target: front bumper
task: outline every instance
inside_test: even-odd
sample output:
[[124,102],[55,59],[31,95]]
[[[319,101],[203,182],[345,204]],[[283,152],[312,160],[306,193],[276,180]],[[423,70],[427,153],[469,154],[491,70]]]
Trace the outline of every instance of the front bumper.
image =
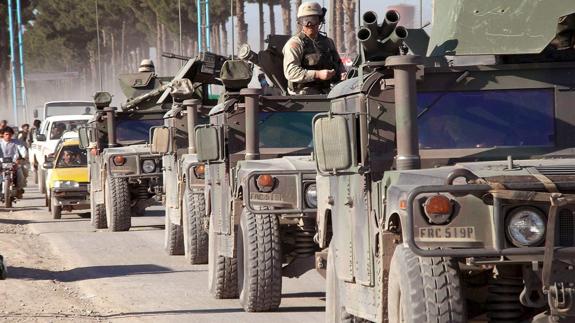
[[52,194],[55,199],[56,203],[61,206],[66,207],[71,207],[74,209],[85,209],[90,207],[90,198],[88,189],[86,184],[78,188],[55,188],[52,190]]

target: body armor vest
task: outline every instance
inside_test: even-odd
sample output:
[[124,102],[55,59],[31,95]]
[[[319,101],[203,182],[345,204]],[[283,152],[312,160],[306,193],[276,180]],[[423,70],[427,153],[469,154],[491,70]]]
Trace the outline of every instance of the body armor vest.
[[[301,67],[308,70],[317,70],[330,69],[337,70],[335,50],[326,36],[320,33],[317,37],[315,41],[306,36],[303,32],[299,32],[298,37],[303,42],[303,51]],[[294,91],[300,91],[305,88],[313,88],[327,92],[330,88],[331,82],[340,78],[337,74],[333,80],[325,81],[318,80],[306,83],[291,83]]]

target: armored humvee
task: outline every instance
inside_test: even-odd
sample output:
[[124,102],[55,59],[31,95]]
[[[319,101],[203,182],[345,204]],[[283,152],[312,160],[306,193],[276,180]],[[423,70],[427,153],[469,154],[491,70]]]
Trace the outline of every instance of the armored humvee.
[[112,231],[128,231],[131,226],[131,217],[143,215],[146,207],[161,203],[162,193],[162,171],[161,154],[150,154],[149,141],[151,128],[163,125],[164,121],[163,116],[171,106],[171,99],[161,104],[155,103],[168,86],[167,82],[159,78],[152,72],[142,72],[133,74],[120,75],[120,84],[128,99],[119,110],[109,106],[112,97],[102,91],[95,96],[97,112],[89,122],[87,127],[80,131],[80,138],[83,146],[90,150],[88,161],[90,173],[91,221],[95,228],[100,229],[107,228]]
[[327,271],[327,321],[424,322],[575,322],[574,258],[575,236],[574,190],[575,186],[575,115],[571,106],[575,98],[574,5],[568,2],[552,1],[507,2],[491,1],[444,0],[435,2],[432,38],[420,37],[416,43],[408,35],[405,43],[414,55],[427,47],[428,57],[373,55],[370,38],[388,28],[388,24],[378,25],[375,13],[366,13],[363,17],[365,28],[359,31],[368,60],[358,77],[341,83],[331,93],[331,112],[317,117],[314,123],[314,146],[318,170],[318,244],[327,250],[327,260],[318,254],[318,267]]
[[[205,52],[188,61],[176,75],[172,84],[180,80],[189,82],[187,91],[185,86],[172,86],[171,96],[174,103],[171,109],[164,117],[164,126],[154,130],[151,148],[153,153],[162,153],[163,175],[165,198],[166,228],[165,232],[166,252],[171,255],[185,254],[187,260],[193,264],[207,263],[208,257],[208,242],[207,219],[205,211],[204,184],[204,165],[197,160],[195,145],[194,128],[197,124],[206,123],[208,110],[217,104],[217,98],[209,95],[217,90],[210,87],[222,85],[218,78],[222,65],[226,58],[209,52]],[[158,103],[162,102],[168,96],[163,94]]]
[[[317,113],[326,112],[329,106],[326,96],[292,96],[282,95],[287,86],[281,65],[281,50],[288,36],[270,36],[268,48],[256,54],[247,49],[240,55],[247,60],[228,60],[222,69],[221,79],[228,91],[223,102],[214,107],[209,114],[209,124],[196,127],[196,147],[199,160],[206,163],[207,212],[210,216],[209,223],[209,286],[211,293],[217,298],[234,298],[239,296],[241,304],[246,311],[268,311],[278,308],[281,301],[282,277],[297,277],[314,268],[314,255],[318,245],[314,242],[316,209],[315,164],[311,156],[312,148],[311,120]],[[264,93],[261,89],[246,88],[252,76],[252,67],[248,60],[257,62],[275,86]]]

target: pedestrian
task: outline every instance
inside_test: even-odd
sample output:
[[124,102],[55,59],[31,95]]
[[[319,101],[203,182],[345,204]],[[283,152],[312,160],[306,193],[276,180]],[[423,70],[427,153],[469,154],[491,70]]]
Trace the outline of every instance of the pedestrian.
[[30,125],[26,123],[24,124],[22,124],[18,133],[17,139],[22,143],[28,148],[29,148],[28,142],[27,142],[29,135],[30,129]]
[[289,90],[290,94],[327,94],[331,88],[331,84],[340,81],[345,70],[333,41],[320,31],[320,27],[324,22],[325,13],[328,11],[316,2],[306,2],[299,6],[297,14],[297,23],[302,26],[302,30],[287,42],[283,49],[284,58],[283,65],[285,76],[289,83]]
[[28,147],[31,147],[32,142],[34,141],[35,137],[40,131],[41,121],[37,119],[36,118],[33,122],[33,125],[31,129],[30,128],[29,136],[27,139]]
[[0,133],[4,133],[2,132],[8,127],[8,123],[7,120],[0,120]]

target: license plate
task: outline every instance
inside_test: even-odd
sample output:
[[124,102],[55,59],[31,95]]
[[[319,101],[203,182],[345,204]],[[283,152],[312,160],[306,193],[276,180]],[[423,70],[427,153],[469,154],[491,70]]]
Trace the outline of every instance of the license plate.
[[419,241],[435,241],[444,239],[452,241],[455,240],[463,240],[468,241],[475,240],[475,227],[438,227],[427,227],[419,228]]

